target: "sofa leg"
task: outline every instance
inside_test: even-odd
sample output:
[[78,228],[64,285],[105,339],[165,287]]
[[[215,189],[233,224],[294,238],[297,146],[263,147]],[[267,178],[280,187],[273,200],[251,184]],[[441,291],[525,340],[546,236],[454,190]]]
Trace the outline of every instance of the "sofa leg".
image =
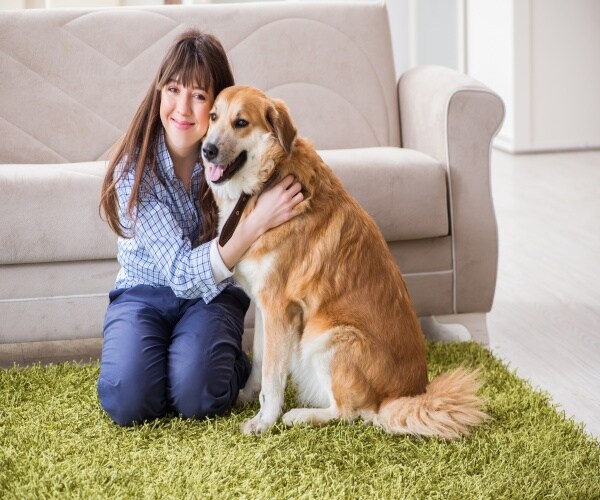
[[426,337],[430,340],[441,342],[467,341],[472,340],[484,346],[489,346],[489,339],[487,327],[487,315],[484,313],[470,313],[466,314],[442,315],[421,317],[420,320],[422,329]]

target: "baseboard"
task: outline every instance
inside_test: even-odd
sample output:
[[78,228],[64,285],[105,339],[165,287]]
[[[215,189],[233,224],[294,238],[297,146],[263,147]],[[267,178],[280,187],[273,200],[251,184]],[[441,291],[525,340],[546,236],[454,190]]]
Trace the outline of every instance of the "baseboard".
[[35,363],[48,364],[66,361],[72,361],[84,363],[100,359],[102,347],[102,338],[88,338],[86,339],[80,339],[15,343],[0,344],[0,368],[9,368],[15,365],[22,366],[26,366]]

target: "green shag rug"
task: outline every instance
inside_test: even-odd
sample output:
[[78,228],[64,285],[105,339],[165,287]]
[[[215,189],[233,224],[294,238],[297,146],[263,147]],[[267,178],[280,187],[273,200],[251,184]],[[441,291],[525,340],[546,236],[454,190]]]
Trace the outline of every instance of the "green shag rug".
[[[0,370],[0,499],[49,498],[249,498],[374,499],[378,498],[583,499],[600,498],[600,444],[551,406],[548,396],[534,391],[483,348],[473,343],[429,344],[430,376],[463,364],[482,367],[485,384],[482,391],[488,401],[487,409],[494,418],[469,437],[455,442],[390,435],[360,422],[349,424],[338,422],[319,428],[295,427],[287,430],[280,424],[263,437],[243,436],[237,427],[257,410],[259,404],[234,410],[225,417],[202,421],[168,418],[129,428],[118,427],[102,412],[95,393],[99,364],[79,365],[72,363]],[[294,393],[289,390],[286,405],[293,405]]]

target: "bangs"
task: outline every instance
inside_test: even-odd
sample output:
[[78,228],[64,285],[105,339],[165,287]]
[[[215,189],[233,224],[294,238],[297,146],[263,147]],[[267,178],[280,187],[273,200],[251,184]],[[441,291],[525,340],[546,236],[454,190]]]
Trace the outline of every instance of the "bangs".
[[208,92],[213,92],[213,80],[209,70],[207,70],[208,65],[193,47],[186,46],[187,44],[183,43],[178,46],[176,51],[164,61],[163,68],[157,83],[158,91],[171,81],[175,81],[187,87],[197,87]]

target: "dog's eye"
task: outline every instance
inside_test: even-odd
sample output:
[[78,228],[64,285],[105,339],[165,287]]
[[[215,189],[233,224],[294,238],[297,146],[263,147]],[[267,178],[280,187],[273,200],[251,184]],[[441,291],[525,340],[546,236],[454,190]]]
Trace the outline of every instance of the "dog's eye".
[[242,119],[237,119],[234,123],[234,127],[237,128],[242,128],[246,127],[249,123],[246,120]]
[[209,118],[211,121],[215,121],[217,117],[216,113],[213,112],[209,114]]

